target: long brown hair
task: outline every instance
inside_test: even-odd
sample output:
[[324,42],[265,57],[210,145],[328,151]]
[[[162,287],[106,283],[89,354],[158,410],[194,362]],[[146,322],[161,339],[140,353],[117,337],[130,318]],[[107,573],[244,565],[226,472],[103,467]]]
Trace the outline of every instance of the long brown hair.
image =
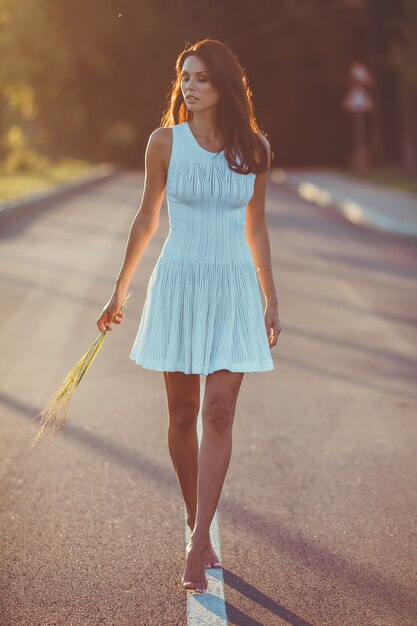
[[[181,76],[182,68],[186,58],[193,55],[204,61],[207,67],[210,81],[221,94],[216,109],[216,124],[224,139],[225,156],[232,170],[242,174],[255,173],[260,173],[268,170],[268,155],[265,145],[256,133],[260,131],[255,117],[251,91],[244,71],[236,57],[225,44],[215,39],[207,39],[201,40],[182,51],[178,56],[175,67],[176,77],[172,84],[172,88],[167,95],[168,105],[161,120],[161,127],[171,126],[193,119],[193,112],[187,109],[181,90]],[[260,156],[258,163],[255,159],[256,152]],[[236,153],[239,157],[240,163],[236,162]],[[271,160],[273,155],[271,150]]]

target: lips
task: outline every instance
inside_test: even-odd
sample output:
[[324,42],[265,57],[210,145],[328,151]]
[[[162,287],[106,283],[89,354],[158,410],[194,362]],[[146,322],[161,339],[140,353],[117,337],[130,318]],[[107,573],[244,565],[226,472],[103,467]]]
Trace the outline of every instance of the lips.
[[187,100],[192,101],[197,100],[199,99],[193,96],[187,96],[186,99]]

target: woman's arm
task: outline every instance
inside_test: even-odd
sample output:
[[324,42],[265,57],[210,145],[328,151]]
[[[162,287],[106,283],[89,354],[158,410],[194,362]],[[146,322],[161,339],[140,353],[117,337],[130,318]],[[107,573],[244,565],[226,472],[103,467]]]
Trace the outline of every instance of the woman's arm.
[[120,310],[136,268],[154,234],[158,230],[160,211],[164,197],[168,165],[172,146],[172,130],[168,128],[158,128],[150,135],[145,154],[145,170],[144,189],[140,207],[134,218],[130,228],[122,265],[116,280],[112,296],[95,322],[100,331],[104,334],[106,327],[111,330],[110,323],[121,323],[122,319],[118,320],[115,316],[124,317]]
[[[265,214],[265,202],[266,186],[269,175],[270,167],[270,148],[269,143],[265,137],[260,133],[258,135],[263,141],[268,153],[268,171],[261,174],[257,174],[254,187],[254,193],[247,206],[246,219],[246,239],[251,250],[256,268],[272,268],[269,236],[266,223]],[[259,270],[258,274],[267,304],[279,306],[273,278],[272,269]]]
[[122,266],[115,283],[115,289],[126,293],[136,268],[146,249],[151,239],[159,227],[159,216],[165,192],[167,165],[167,143],[172,134],[172,130],[165,128],[157,128],[150,136],[145,155],[145,177],[143,194],[140,207],[131,225]]
[[258,275],[266,302],[265,321],[270,347],[275,345],[281,330],[278,312],[278,300],[274,283],[271,258],[270,244],[265,215],[265,204],[266,186],[270,169],[270,146],[268,141],[262,134],[258,133],[267,150],[268,156],[268,171],[256,175],[253,195],[247,206],[245,235],[257,269],[259,268]]

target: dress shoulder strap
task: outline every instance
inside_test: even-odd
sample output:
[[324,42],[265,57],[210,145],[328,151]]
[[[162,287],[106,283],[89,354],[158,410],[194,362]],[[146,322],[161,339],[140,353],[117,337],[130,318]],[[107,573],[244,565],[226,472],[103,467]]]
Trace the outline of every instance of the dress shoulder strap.
[[168,167],[167,182],[180,170],[183,169],[186,158],[190,153],[190,148],[187,141],[187,137],[183,122],[169,127],[172,129],[172,145],[170,158]]
[[172,146],[170,164],[173,165],[176,163],[181,161],[186,154],[187,151],[186,146],[186,139],[184,131],[184,124],[176,124],[173,126],[171,126],[172,132]]
[[187,123],[183,122],[175,125],[171,127],[173,132],[173,138],[172,155],[175,161],[180,160],[178,161],[184,160],[185,157],[190,154],[190,150],[192,150],[192,145],[189,137],[187,131]]

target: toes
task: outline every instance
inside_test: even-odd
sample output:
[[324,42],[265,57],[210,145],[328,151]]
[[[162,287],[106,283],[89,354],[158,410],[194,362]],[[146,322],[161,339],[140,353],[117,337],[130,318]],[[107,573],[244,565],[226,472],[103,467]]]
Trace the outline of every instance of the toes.
[[[190,556],[189,546],[187,546],[187,552],[186,565],[187,575],[185,571],[181,580],[183,587],[187,590],[193,591],[197,593],[203,593],[207,590],[208,586],[208,581],[204,576],[205,566],[211,567],[212,561],[206,561],[202,553],[201,560],[197,570],[197,565],[191,566],[191,563],[189,562]],[[196,580],[189,580],[188,577],[190,576],[194,577],[194,575],[204,577]]]
[[195,583],[191,581],[188,581],[183,583],[184,588],[187,590],[192,591],[198,593],[203,593],[206,591],[207,587],[206,587],[200,583]]
[[203,593],[207,590],[208,586],[208,582],[206,578],[202,578],[204,579],[200,579],[196,584],[196,590],[201,593]]

